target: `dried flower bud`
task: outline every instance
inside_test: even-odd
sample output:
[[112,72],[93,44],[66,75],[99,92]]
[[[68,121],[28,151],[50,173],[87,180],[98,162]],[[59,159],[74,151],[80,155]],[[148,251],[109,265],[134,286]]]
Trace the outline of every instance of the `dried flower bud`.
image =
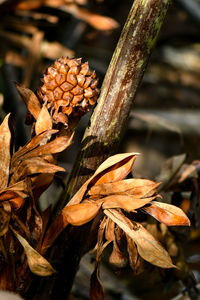
[[84,114],[89,111],[90,107],[95,104],[99,92],[97,88],[98,80],[96,77],[95,71],[91,72],[87,63],[89,62],[81,63],[81,59],[60,58],[54,62],[54,64],[47,69],[47,74],[45,74],[43,80],[43,84],[38,92],[40,99],[45,102],[52,115],[54,120],[60,122],[65,123],[65,119],[66,121],[69,116],[80,116]]

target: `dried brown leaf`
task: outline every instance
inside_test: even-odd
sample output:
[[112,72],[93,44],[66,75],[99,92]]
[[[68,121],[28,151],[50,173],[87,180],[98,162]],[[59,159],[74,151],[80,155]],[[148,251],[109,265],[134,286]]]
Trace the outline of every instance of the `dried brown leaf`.
[[66,136],[62,136],[58,137],[52,141],[39,147],[34,149],[23,155],[23,160],[30,158],[48,155],[58,153],[64,150],[71,145],[73,139],[73,135],[72,133],[71,137]]
[[141,257],[152,264],[163,268],[170,268],[175,267],[172,262],[170,257],[168,253],[154,237],[139,223],[135,222],[134,221],[134,225],[121,213],[115,210],[104,210],[104,213],[116,223],[129,237],[133,239],[133,240],[137,246],[137,249]]
[[14,175],[15,181],[21,180],[22,179],[26,177],[34,174],[47,173],[53,173],[53,174],[57,172],[65,172],[65,169],[61,167],[49,163],[43,159],[39,157],[34,157],[25,160],[21,162],[17,168],[15,170]]
[[34,249],[33,249],[27,241],[13,229],[12,230],[19,241],[23,247],[26,255],[27,256],[27,260],[30,270],[35,274],[41,276],[49,276],[56,272],[47,260],[43,257]]
[[90,184],[99,184],[103,182],[116,181],[120,180],[127,176],[128,174],[131,170],[136,157],[137,153],[124,153],[122,154],[118,154],[110,157],[105,161],[101,164],[92,177],[86,181],[73,197],[67,205],[71,205],[79,203],[82,201],[83,197],[86,192],[89,185]]
[[68,224],[71,224],[75,226],[79,226],[84,224],[88,222],[94,218],[98,213],[102,205],[94,202],[91,203],[87,202],[84,203],[69,206],[65,206],[61,212],[55,219],[48,229],[43,241],[42,248],[42,253],[45,253],[46,251],[53,243],[58,236],[64,229]]
[[0,236],[3,236],[8,231],[10,219],[11,217],[11,207],[9,203],[7,202],[3,202],[2,204],[1,202],[0,209]]
[[180,208],[173,205],[155,201],[152,201],[150,205],[144,208],[143,209],[149,214],[155,218],[160,222],[163,223],[168,226],[175,226],[179,225],[186,226],[190,226],[190,221],[184,212]]
[[109,242],[109,240],[113,241],[115,237],[114,235],[115,225],[115,224],[111,219],[107,218],[105,233],[105,237],[107,241],[108,240]]
[[85,203],[75,204],[77,205],[66,206],[62,211],[62,215],[65,219],[66,217],[67,222],[75,226],[79,226],[84,224],[92,220],[98,213],[101,207],[101,205],[100,203],[92,202],[83,202]]
[[131,179],[126,179],[115,182],[98,184],[91,187],[88,193],[90,195],[104,195],[117,194],[126,192],[128,194],[132,194],[137,198],[142,198],[149,194],[151,192],[152,194],[155,193],[157,186],[161,183],[156,183],[150,180],[144,179],[138,179],[135,178]]
[[43,131],[52,129],[53,124],[52,119],[44,103],[42,107],[42,108],[39,114],[35,125],[35,129],[36,135],[38,135],[43,132]]
[[11,135],[9,127],[9,118],[10,114],[8,114],[4,119],[1,125],[0,126],[0,188],[3,189],[7,187],[9,174],[10,156],[10,151]]
[[122,268],[126,266],[127,262],[127,258],[126,257],[120,250],[115,239],[114,238],[113,245],[113,249],[111,254],[109,258],[109,260],[110,264],[111,264],[118,268]]
[[103,209],[116,208],[121,208],[127,211],[133,211],[137,209],[142,207],[154,199],[156,197],[150,197],[141,199],[139,198],[135,198],[134,196],[126,195],[111,195],[102,199],[103,202],[102,207]]
[[[94,178],[91,183],[95,182],[93,183],[96,185],[102,183],[111,182],[115,182],[120,180],[126,177],[130,172],[133,166],[133,164],[136,158],[137,153],[123,153],[121,154],[117,154],[113,156],[110,157],[101,164],[98,168],[93,176],[94,176]],[[103,173],[102,175],[100,174]]]
[[41,108],[41,105],[38,98],[36,96],[31,90],[18,84],[19,83],[15,83],[17,90],[22,99],[26,105],[28,110],[36,120],[39,116]]
[[46,144],[46,143],[52,135],[58,132],[58,130],[48,130],[32,138],[30,142],[25,145],[25,146],[21,148],[16,152],[13,154],[11,162],[11,166],[14,167],[16,163],[24,158],[24,154],[25,155],[32,151],[39,146],[42,145]]

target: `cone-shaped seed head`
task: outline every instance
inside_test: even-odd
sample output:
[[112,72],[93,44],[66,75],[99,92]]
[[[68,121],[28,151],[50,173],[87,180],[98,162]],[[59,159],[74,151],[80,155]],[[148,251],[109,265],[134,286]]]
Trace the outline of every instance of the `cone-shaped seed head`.
[[39,96],[42,101],[46,103],[47,107],[49,108],[54,120],[60,122],[65,123],[68,117],[75,116],[80,116],[84,114],[89,111],[90,107],[95,104],[99,92],[97,88],[98,80],[96,77],[95,71],[91,72],[88,65],[88,62],[82,63],[80,57],[79,59],[59,58],[54,64],[47,69],[47,74],[45,74],[43,79],[43,83],[41,87],[38,92]]

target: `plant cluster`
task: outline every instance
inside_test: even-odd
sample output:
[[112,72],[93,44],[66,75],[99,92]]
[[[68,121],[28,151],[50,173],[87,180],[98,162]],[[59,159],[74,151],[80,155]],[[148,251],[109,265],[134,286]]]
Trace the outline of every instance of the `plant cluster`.
[[[57,154],[64,150],[71,145],[75,128],[80,118],[96,101],[98,92],[95,72],[91,72],[86,62],[82,64],[80,59],[60,58],[47,71],[37,96],[30,90],[17,84],[17,90],[28,108],[29,123],[32,123],[32,136],[29,142],[14,153],[9,119],[10,115],[6,116],[0,127],[0,213],[1,217],[0,228],[0,288],[23,293],[28,287],[31,277],[29,270],[33,273],[40,276],[49,276],[56,272],[53,267],[44,257],[46,252],[52,245],[61,232],[69,225],[80,226],[89,222],[93,221],[89,234],[89,238],[96,239],[96,246],[93,250],[97,250],[95,270],[91,277],[91,299],[103,299],[103,291],[99,279],[99,265],[103,251],[108,244],[112,244],[112,252],[108,261],[118,267],[123,267],[127,262],[127,255],[131,267],[135,274],[139,270],[141,258],[154,265],[164,268],[171,268],[175,267],[168,253],[153,235],[136,219],[139,213],[148,214],[167,226],[190,225],[189,219],[181,209],[173,205],[155,200],[160,197],[157,191],[159,183],[146,179],[126,178],[132,169],[137,153],[129,153],[117,154],[110,157],[101,164],[93,175],[86,181],[52,222],[50,223],[51,210],[49,208],[41,213],[38,208],[38,200],[40,196],[52,182],[55,173],[65,171],[62,167],[57,166]],[[94,233],[97,227],[99,234]]]

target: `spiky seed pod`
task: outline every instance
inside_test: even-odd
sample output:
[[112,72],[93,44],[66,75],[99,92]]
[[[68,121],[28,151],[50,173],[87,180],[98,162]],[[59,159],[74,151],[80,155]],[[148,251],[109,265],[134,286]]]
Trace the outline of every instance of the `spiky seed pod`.
[[54,120],[58,122],[67,123],[68,117],[75,116],[80,116],[84,114],[89,111],[90,107],[95,104],[99,92],[97,88],[98,80],[95,71],[90,71],[88,64],[88,62],[82,63],[80,58],[76,59],[72,59],[68,58],[60,58],[54,62],[54,64],[47,69],[47,74],[45,74],[43,80],[43,84],[39,90],[38,94],[40,98],[47,106],[50,111],[52,116]]

